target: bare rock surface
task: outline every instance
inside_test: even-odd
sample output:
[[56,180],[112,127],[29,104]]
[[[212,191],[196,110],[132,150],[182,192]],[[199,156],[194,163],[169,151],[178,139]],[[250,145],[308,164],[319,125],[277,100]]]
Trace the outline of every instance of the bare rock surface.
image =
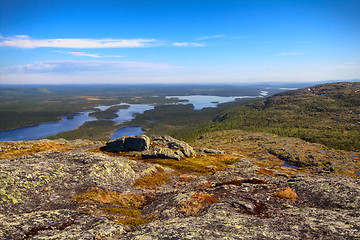
[[120,152],[139,151],[143,151],[149,149],[150,144],[150,140],[148,136],[144,135],[141,135],[137,136],[129,136],[117,138],[116,140],[108,142],[106,145],[106,151],[111,152]]
[[[313,169],[317,162],[324,168],[324,159],[316,156],[318,150],[321,155],[330,154],[335,159],[328,158],[332,165],[339,169],[347,155],[334,152],[324,153],[312,145],[306,145],[306,158],[304,149],[297,150],[291,143],[281,149],[293,149],[293,156],[299,155],[302,163],[313,162],[315,164],[302,164],[299,170],[289,169],[280,165],[285,159],[275,158],[274,153],[269,153],[270,148],[280,148],[281,140],[266,136],[253,137],[242,133],[242,140],[232,139],[232,146],[236,146],[236,141],[242,141],[250,151],[245,154],[243,149],[232,148],[236,154],[228,154],[231,150],[227,142],[209,148],[205,145],[202,152],[195,157],[195,150],[185,143],[167,136],[139,137],[132,137],[126,152],[113,153],[99,151],[99,143],[92,143],[78,141],[78,145],[66,144],[72,146],[61,151],[46,151],[0,160],[0,239],[266,239],[360,239],[360,178],[353,175],[339,174],[329,171],[321,173]],[[5,149],[17,149],[17,143],[3,143]],[[268,156],[268,160],[259,159],[256,150]],[[27,150],[27,142],[20,142],[18,148]],[[115,140],[109,145],[113,150],[119,148]],[[202,141],[216,141],[212,134],[208,138],[204,137]],[[149,157],[157,159],[146,159],[146,153],[156,155]],[[126,143],[125,137],[119,142]],[[91,145],[97,148],[90,151]],[[357,166],[355,160],[350,163]],[[268,142],[260,142],[268,138]]]
[[42,211],[17,215],[0,218],[0,229],[3,229],[0,233],[0,239],[80,239],[86,239],[90,240],[95,239],[110,239],[125,233],[128,227],[110,221],[104,218],[100,218],[84,213],[66,210],[55,210],[51,211]]
[[134,151],[141,152],[143,158],[146,159],[160,158],[165,159],[171,159],[180,160],[185,157],[196,156],[196,153],[192,147],[186,143],[182,141],[178,140],[166,135],[162,136],[151,136],[150,138],[145,135],[141,135],[137,136],[128,136],[119,138],[113,141],[106,143],[105,151],[112,152],[125,152]]
[[319,176],[303,175],[295,176],[287,181],[290,186],[295,189],[298,194],[302,200],[308,202],[311,206],[320,208],[329,209],[337,208],[342,209],[352,209],[360,211],[360,180],[341,176],[335,176],[323,175]]
[[74,208],[74,203],[70,201],[71,197],[75,194],[83,191],[92,187],[99,187],[105,189],[112,189],[120,192],[130,190],[135,179],[139,178],[145,174],[155,170],[155,165],[140,163],[121,157],[111,157],[100,153],[78,152],[69,151],[67,152],[52,152],[38,153],[6,160],[0,161],[0,197],[1,201],[0,206],[0,213],[22,213],[34,211],[67,208]]

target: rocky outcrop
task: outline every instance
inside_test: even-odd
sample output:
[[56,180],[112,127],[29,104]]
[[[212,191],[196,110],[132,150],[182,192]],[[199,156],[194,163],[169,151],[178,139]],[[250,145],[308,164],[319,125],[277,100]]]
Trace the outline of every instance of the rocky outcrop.
[[168,148],[167,148],[156,147],[158,146],[154,147],[150,150],[144,151],[142,153],[142,158],[145,159],[152,159],[156,158],[167,159],[174,159],[180,161],[183,156],[184,158],[184,153],[183,155],[181,151],[173,151]]
[[345,211],[341,213],[335,211],[323,210],[317,210],[309,208],[285,208],[278,211],[278,214],[267,218],[261,218],[248,214],[241,213],[237,208],[225,203],[219,204],[214,205],[203,215],[199,217],[179,218],[172,218],[167,220],[157,221],[141,226],[121,239],[209,239],[213,240],[218,239],[287,239],[295,240],[300,239],[328,239],[332,240],[345,239],[360,239],[358,227],[359,215],[355,216],[351,213]]
[[138,136],[129,136],[117,138],[116,140],[106,143],[106,145],[105,150],[109,152],[120,152],[139,151],[143,151],[149,149],[150,145],[150,138],[145,135],[140,135]]
[[[177,160],[186,157],[186,153],[194,156],[189,145],[167,136],[150,136],[147,150],[116,154],[101,152],[97,142],[90,151],[91,143],[78,147],[65,148],[61,151],[53,151],[29,154],[0,161],[0,239],[185,239],[345,239],[360,239],[360,179],[353,175],[341,175],[330,171],[325,174],[314,170],[312,165],[302,165],[304,169],[295,170],[282,167],[283,160],[276,159],[268,150],[283,145],[283,149],[292,149],[296,152],[296,147],[303,146],[297,153],[311,154],[319,161],[319,165],[326,164],[320,154],[333,157],[327,159],[337,170],[341,166],[352,164],[356,167],[357,160],[344,162],[352,153],[332,152],[328,149],[321,150],[318,145],[307,145],[287,139],[281,140],[237,132],[232,132],[237,134],[231,139],[222,136],[220,141],[212,135],[201,140],[212,142],[208,145],[197,146],[197,150],[205,147],[197,157],[192,157],[179,161],[148,160],[144,158],[170,158]],[[26,142],[17,143],[13,141],[6,149],[20,152]],[[144,144],[143,137],[131,137],[130,146],[139,146],[137,139]],[[236,143],[240,138],[239,150]],[[126,142],[126,138],[122,139],[123,146]],[[238,155],[230,154],[232,150]],[[27,151],[31,148],[23,148]],[[149,164],[155,162],[161,164]]]
[[360,180],[341,176],[317,175],[296,175],[287,181],[290,186],[295,189],[301,199],[306,202],[310,205],[314,207],[328,209],[338,208],[343,209],[354,209],[360,211]]
[[[308,205],[302,201],[313,197],[311,195],[304,197],[301,192],[298,200],[287,200],[279,198],[274,195],[281,183],[238,183],[234,186],[229,180],[228,185],[216,186],[211,186],[206,189],[191,191],[180,191],[162,194],[153,203],[142,211],[158,213],[160,219],[156,221],[143,225],[126,235],[123,239],[245,239],[360,239],[359,211],[348,205],[330,208],[319,208]],[[208,202],[213,201],[207,205],[197,214],[190,213],[188,217],[184,217],[185,212],[179,206],[183,207],[186,202],[185,210],[195,210],[200,208],[202,202],[198,200],[194,202],[194,196],[207,195]],[[312,180],[323,181],[327,180],[325,176],[314,175]],[[329,195],[337,188],[334,184],[329,190]],[[313,196],[315,202],[318,196]],[[353,183],[359,185],[354,180]]]
[[42,211],[5,217],[0,218],[0,239],[78,239],[82,239],[86,240],[115,238],[126,232],[129,228],[125,226],[108,220],[104,218],[99,218],[89,214],[76,211],[62,210],[51,211]]
[[151,136],[150,138],[145,135],[138,136],[134,136],[122,137],[110,142],[106,143],[105,151],[112,152],[123,152],[136,151],[141,152],[143,159],[159,158],[164,159],[171,159],[180,160],[185,157],[195,156],[196,154],[193,148],[186,143],[182,141],[173,138],[169,136]]
[[180,150],[185,156],[186,157],[195,156],[196,154],[193,148],[186,143],[182,141],[175,139],[169,136],[152,136],[151,139],[153,143],[155,145],[167,147],[174,150],[175,151]]
[[13,213],[23,213],[35,211],[44,210],[68,208],[72,209],[77,206],[71,200],[71,196],[84,191],[92,187],[115,190],[121,192],[127,190],[131,190],[135,180],[156,170],[156,166],[150,164],[142,163],[119,157],[112,157],[98,153],[69,151],[67,152],[50,152],[33,154],[16,158],[0,161],[0,214]]
[[200,152],[209,153],[222,154],[226,153],[224,151],[217,149],[211,149],[202,147],[202,148],[199,149]]

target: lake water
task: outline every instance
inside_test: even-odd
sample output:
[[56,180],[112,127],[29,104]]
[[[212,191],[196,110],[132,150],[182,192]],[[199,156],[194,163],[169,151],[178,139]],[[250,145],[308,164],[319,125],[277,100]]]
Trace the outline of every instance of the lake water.
[[255,98],[267,96],[268,92],[266,91],[261,91],[258,96],[237,96],[231,97],[213,96],[201,95],[181,96],[167,96],[167,98],[177,98],[183,100],[188,100],[185,102],[181,102],[178,104],[190,104],[190,103],[194,105],[194,110],[200,110],[204,108],[211,107],[216,107],[218,104],[223,103],[235,101],[236,99],[249,98]]
[[134,135],[139,135],[145,132],[142,129],[142,127],[123,127],[125,128],[121,128],[115,131],[111,137],[111,139],[113,139],[125,136]]
[[[43,123],[38,125],[5,131],[0,131],[0,141],[7,141],[30,140],[39,139],[60,133],[60,132],[73,130],[80,126],[87,121],[93,121],[97,119],[89,116],[90,111],[88,112],[81,112],[72,119],[67,119],[67,117],[63,117],[61,121],[57,122]],[[166,98],[176,98],[188,100],[185,104],[193,104],[195,110],[200,110],[206,107],[215,107],[220,103],[231,102],[238,98],[254,98],[268,95],[266,91],[261,91],[259,96],[241,96],[231,97],[209,96],[202,95],[182,96],[169,96]],[[120,116],[110,120],[112,120],[120,124],[133,119],[135,113],[142,114],[144,111],[153,109],[155,107],[147,104],[129,104],[123,103],[117,105],[130,105],[130,108],[126,109],[121,109],[116,113]],[[140,127],[127,127],[116,130],[111,137],[112,139],[123,136],[132,135],[136,135],[144,133]],[[112,106],[98,106],[97,108],[103,111]]]
[[[34,126],[27,127],[21,128],[5,131],[0,131],[0,141],[9,141],[30,140],[39,139],[54,135],[64,131],[69,131],[75,129],[80,126],[84,123],[88,121],[93,121],[97,118],[87,116],[92,112],[81,112],[72,119],[67,119],[67,117],[62,117],[62,121],[56,122],[44,123]],[[111,120],[118,123],[122,123],[130,120],[134,118],[134,113],[142,113],[147,110],[153,109],[155,107],[150,105],[144,104],[133,104],[127,109],[121,109],[116,113],[120,116]],[[111,106],[100,106],[96,108],[103,110],[105,110]],[[136,129],[134,132],[138,132]],[[117,134],[121,134],[121,132]]]

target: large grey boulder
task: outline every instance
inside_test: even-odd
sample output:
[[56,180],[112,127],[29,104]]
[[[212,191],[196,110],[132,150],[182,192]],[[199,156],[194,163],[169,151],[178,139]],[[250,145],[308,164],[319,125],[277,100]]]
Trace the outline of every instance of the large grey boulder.
[[105,150],[109,152],[122,152],[137,151],[141,151],[148,150],[150,146],[150,138],[145,135],[141,135],[137,136],[130,136],[122,137],[118,138],[113,141],[106,143],[106,145]]
[[118,138],[113,141],[106,143],[105,151],[112,152],[122,152],[137,151],[142,153],[142,159],[151,159],[155,158],[170,159],[181,160],[181,158],[195,156],[196,154],[193,148],[185,142],[178,140],[166,135],[162,136],[151,136],[150,138],[145,135],[141,135],[137,136],[130,136]]
[[185,142],[181,141],[165,135],[166,136],[152,136],[151,139],[154,142],[152,143],[163,147],[167,147],[176,151],[178,150],[182,152],[186,157],[195,156],[196,156],[194,149]]
[[125,149],[128,151],[143,151],[149,149],[150,144],[150,140],[148,136],[144,135],[139,135],[141,136],[130,136],[125,138]]
[[167,159],[174,159],[180,161],[182,156],[185,156],[180,154],[183,154],[175,151],[173,151],[168,148],[155,147],[151,150],[145,151],[142,152],[142,158],[145,159],[152,159],[156,158]]

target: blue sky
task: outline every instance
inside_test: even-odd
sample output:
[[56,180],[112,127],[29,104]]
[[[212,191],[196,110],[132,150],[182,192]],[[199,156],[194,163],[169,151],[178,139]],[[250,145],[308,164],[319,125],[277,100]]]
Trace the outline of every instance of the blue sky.
[[223,0],[171,0],[151,1],[125,0],[0,0],[0,84],[50,83],[187,83],[289,82],[360,79],[360,0],[355,0]]

